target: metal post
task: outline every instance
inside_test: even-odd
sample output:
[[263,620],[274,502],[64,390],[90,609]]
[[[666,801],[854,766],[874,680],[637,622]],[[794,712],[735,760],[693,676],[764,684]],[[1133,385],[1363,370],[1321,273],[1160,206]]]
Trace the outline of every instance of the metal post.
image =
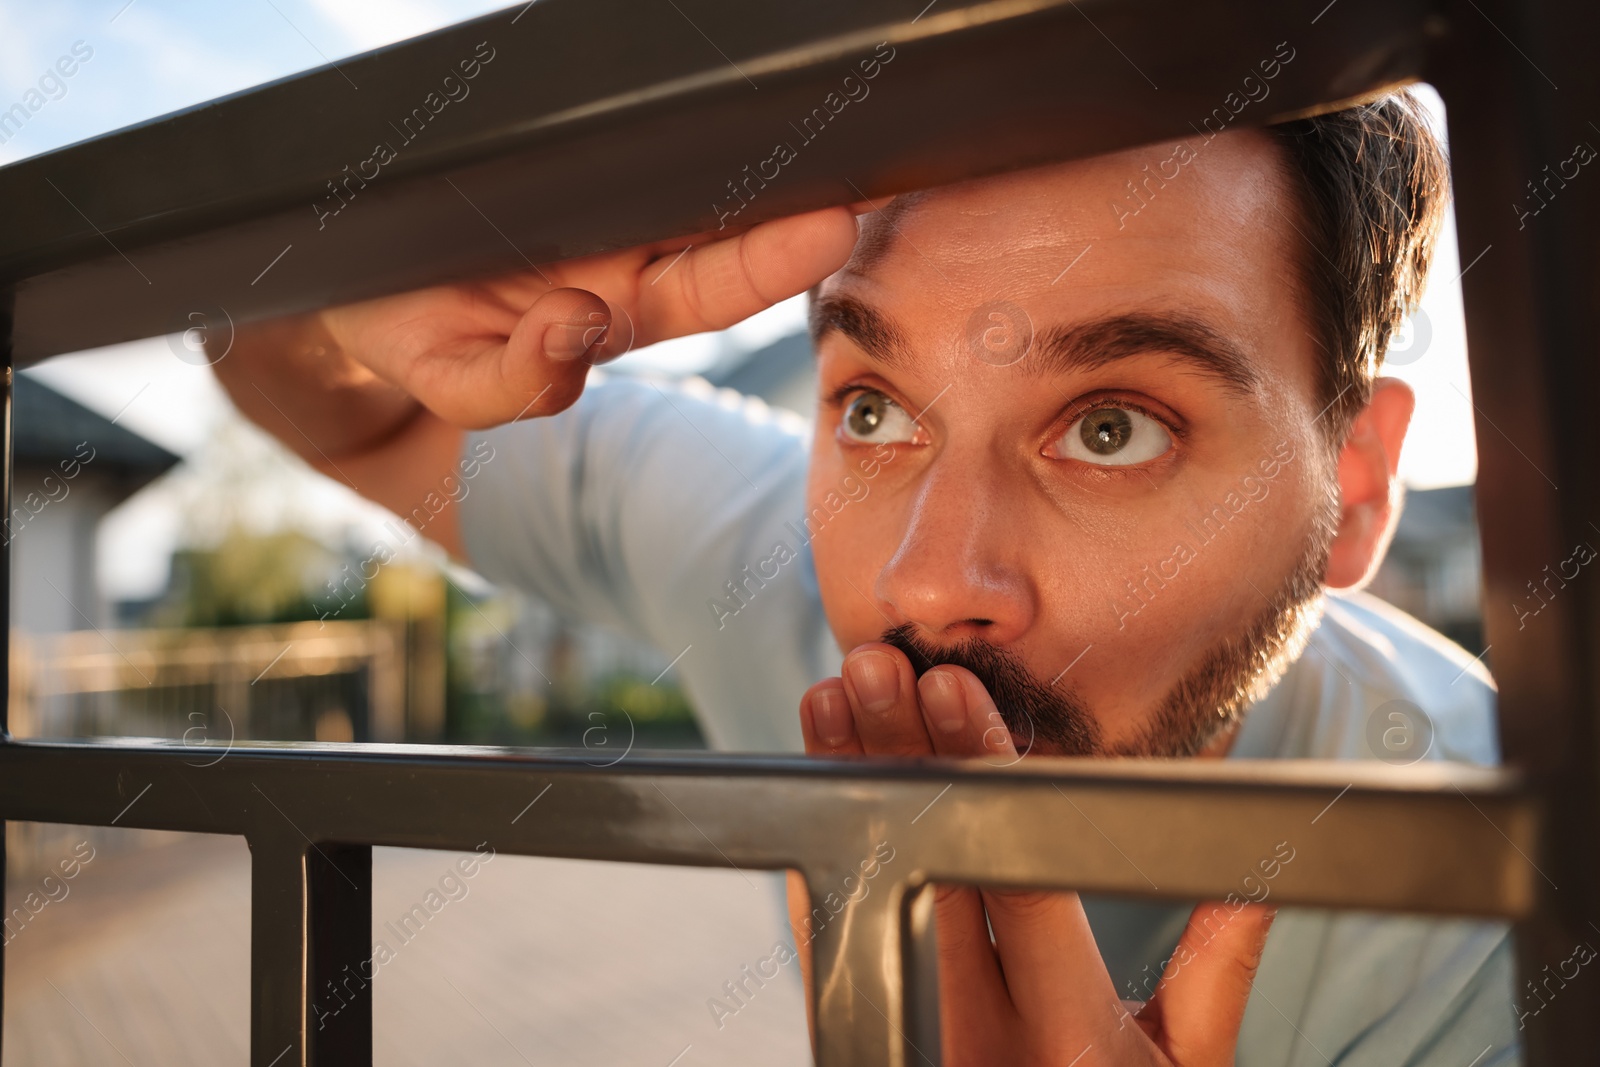
[[902,980],[904,984],[903,1002],[905,1007],[904,1036],[909,1047],[907,1060],[922,1067],[941,1067],[942,1056],[937,943],[935,921],[935,888],[929,884],[906,892],[902,916]]
[[369,952],[371,928],[371,847],[362,845],[313,844],[303,837],[272,834],[249,838],[252,855],[252,1067],[320,1067],[370,1064],[372,1060],[372,997]]
[[1600,828],[1600,737],[1594,710],[1600,697],[1600,582],[1573,552],[1580,545],[1600,546],[1600,427],[1592,410],[1600,394],[1597,293],[1600,282],[1600,194],[1587,170],[1572,181],[1575,144],[1600,145],[1600,84],[1589,52],[1600,26],[1594,8],[1539,0],[1519,5],[1483,0],[1451,12],[1451,47],[1430,74],[1451,111],[1451,141],[1479,461],[1477,489],[1485,574],[1484,627],[1500,689],[1499,722],[1504,757],[1544,791],[1548,844],[1538,855],[1538,908],[1516,933],[1521,974],[1515,1000],[1525,1017],[1529,1063],[1574,1062],[1579,1052],[1600,1046],[1600,986],[1576,986],[1546,1003],[1522,983],[1558,969],[1579,944],[1600,940],[1600,856],[1593,846]]
[[249,838],[252,868],[251,901],[251,1067],[307,1067],[306,1028],[307,931],[306,842],[278,835],[257,835]]
[[372,849],[368,845],[325,845],[313,847],[307,854],[309,981],[306,1023],[312,1065],[371,1065],[373,1055],[371,933]]
[[[904,882],[878,886],[858,899],[845,901],[847,880],[860,871],[846,868],[804,871],[814,920],[806,925],[811,934],[816,1060],[818,1067],[852,1067],[859,1064],[880,1064],[886,1067],[911,1067],[925,1063],[938,1064],[937,1011],[932,1014],[932,1038],[907,1032],[909,1014],[915,1014],[921,1024],[929,1020],[926,1012],[907,1013],[906,930],[902,915],[909,894]],[[929,926],[929,908],[918,912]]]
[[[3,599],[4,646],[0,648],[0,745],[9,743],[10,657],[11,630],[10,533],[10,515],[12,468],[12,399],[13,364],[11,347],[13,295],[9,288],[0,288],[0,376],[4,377],[0,390],[0,504],[5,510],[0,522],[0,595]],[[0,900],[3,896],[6,878],[7,823],[0,819]],[[4,1009],[4,939],[0,937],[0,1035],[3,1035]],[[3,1036],[0,1036],[0,1060],[3,1060]]]

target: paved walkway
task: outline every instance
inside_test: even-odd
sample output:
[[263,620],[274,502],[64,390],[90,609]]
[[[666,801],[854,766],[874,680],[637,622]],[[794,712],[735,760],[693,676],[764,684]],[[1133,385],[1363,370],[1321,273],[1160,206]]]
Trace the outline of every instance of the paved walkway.
[[[375,1062],[386,1065],[623,1065],[689,1067],[726,1064],[798,1065],[810,1063],[799,979],[793,964],[718,1026],[706,1002],[742,967],[768,955],[782,933],[781,878],[776,875],[497,856],[469,878],[451,881],[457,854],[375,849],[374,932],[393,952],[375,980]],[[175,835],[167,845],[121,855],[98,855],[68,884],[68,895],[45,906],[6,947],[4,1050],[6,1067],[247,1065],[249,854],[241,839]],[[433,890],[437,912],[404,942],[388,929]],[[10,886],[8,910],[34,885]]]

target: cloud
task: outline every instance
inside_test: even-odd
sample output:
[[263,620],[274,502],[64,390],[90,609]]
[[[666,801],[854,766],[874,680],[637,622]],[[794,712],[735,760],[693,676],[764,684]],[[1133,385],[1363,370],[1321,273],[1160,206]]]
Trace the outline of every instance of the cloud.
[[504,9],[506,5],[498,0],[306,0],[305,6],[313,9],[324,22],[338,30],[344,37],[341,50],[347,55],[363,52],[433,31],[492,11]]

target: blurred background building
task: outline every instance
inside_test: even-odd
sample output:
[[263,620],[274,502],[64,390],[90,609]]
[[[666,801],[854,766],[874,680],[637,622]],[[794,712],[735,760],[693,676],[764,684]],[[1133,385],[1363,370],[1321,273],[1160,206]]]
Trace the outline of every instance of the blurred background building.
[[[1454,486],[1408,491],[1395,536],[1379,570],[1368,587],[1368,591],[1401,608],[1476,655],[1485,648],[1481,607],[1482,579],[1480,547],[1472,486]],[[1483,658],[1492,668],[1492,654]]]

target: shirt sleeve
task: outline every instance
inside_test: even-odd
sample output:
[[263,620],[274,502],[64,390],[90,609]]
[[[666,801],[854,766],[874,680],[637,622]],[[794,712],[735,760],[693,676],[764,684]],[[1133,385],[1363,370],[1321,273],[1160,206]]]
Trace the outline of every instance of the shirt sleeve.
[[479,459],[482,471],[461,505],[462,534],[470,564],[485,578],[535,594],[567,617],[600,623],[668,650],[678,638],[674,619],[688,595],[696,608],[718,584],[695,576],[734,574],[755,549],[756,534],[740,535],[750,513],[768,506],[792,512],[797,471],[803,476],[806,426],[798,417],[727,389],[716,390],[700,379],[670,383],[594,373],[581,399],[563,413],[469,434],[464,450]]
[[583,396],[566,412],[468,435],[464,450],[480,471],[460,504],[462,536],[469,562],[485,579],[534,594],[567,618],[598,623],[651,644],[673,663],[712,747],[757,752],[801,750],[797,711],[799,695],[815,680],[837,670],[837,654],[822,611],[804,523],[809,427],[800,417],[703,381],[666,382],[593,373]]

